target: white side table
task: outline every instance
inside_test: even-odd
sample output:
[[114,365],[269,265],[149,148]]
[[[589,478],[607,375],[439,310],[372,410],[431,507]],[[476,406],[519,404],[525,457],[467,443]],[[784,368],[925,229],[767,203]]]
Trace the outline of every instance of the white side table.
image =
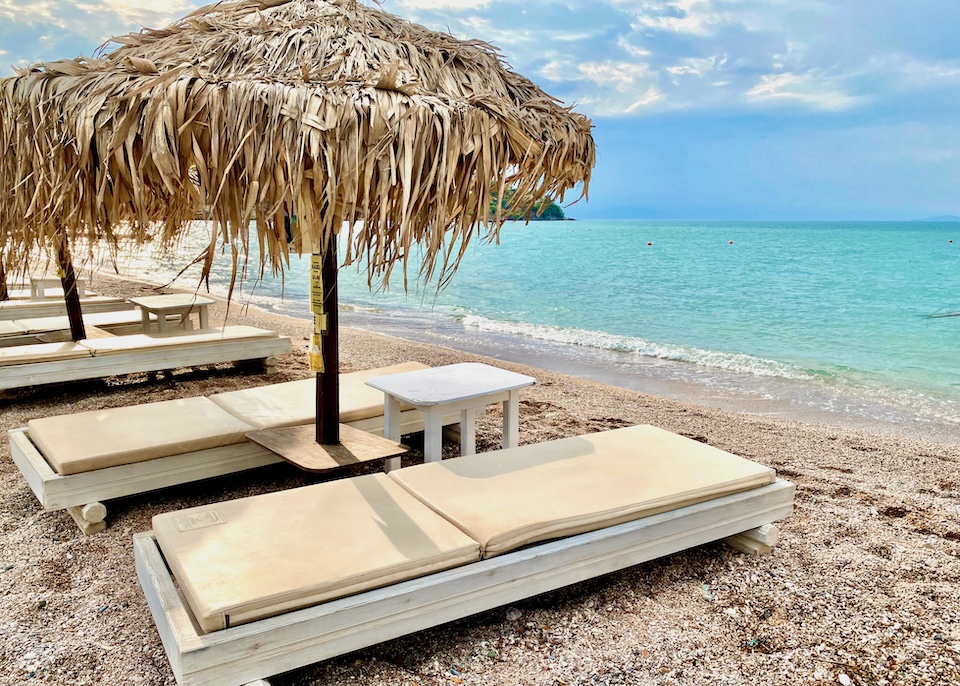
[[208,313],[207,309],[209,305],[216,303],[214,299],[187,293],[150,296],[130,298],[129,301],[140,308],[144,334],[149,331],[151,313],[156,315],[158,330],[161,334],[167,332],[167,317],[171,315],[179,316],[181,325],[188,329],[192,329],[189,316],[193,311],[198,314],[200,331],[209,328]]
[[[43,300],[47,297],[44,291],[48,288],[54,288],[61,289],[62,295],[62,280],[56,276],[32,276],[30,279],[30,300]],[[76,285],[77,291],[81,298],[85,295],[86,291],[85,285],[87,280],[81,278],[76,278]]]
[[[385,393],[385,438],[395,441],[400,441],[400,422],[401,402],[423,411],[425,417],[424,458],[426,462],[439,461],[441,457],[443,414],[453,410],[461,410],[461,455],[475,454],[475,422],[478,411],[493,403],[503,402],[503,447],[515,447],[519,439],[519,389],[536,383],[534,378],[481,363],[462,363],[372,378],[365,383]],[[399,457],[386,462],[387,471],[400,467]]]

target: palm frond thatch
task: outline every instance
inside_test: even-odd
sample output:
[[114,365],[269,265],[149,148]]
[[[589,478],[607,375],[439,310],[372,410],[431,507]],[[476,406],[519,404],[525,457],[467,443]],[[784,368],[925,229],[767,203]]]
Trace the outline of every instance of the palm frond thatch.
[[[488,217],[491,194],[515,187],[522,198],[558,197],[580,183],[585,194],[595,156],[590,120],[562,106],[527,79],[509,69],[492,46],[435,32],[350,0],[241,0],[207,6],[166,28],[113,38],[116,48],[100,56],[36,64],[0,82],[0,246],[9,274],[21,269],[37,246],[119,244],[121,237],[171,248],[199,213],[213,220],[212,246],[219,241],[245,252],[250,221],[255,221],[265,267],[282,271],[289,251],[317,251],[350,223],[346,263],[366,256],[370,278],[388,279],[395,264],[406,265],[414,245],[422,247],[423,277],[445,279],[454,271],[471,236],[496,238],[503,216]],[[291,247],[282,229],[284,208],[296,208],[299,230]]]

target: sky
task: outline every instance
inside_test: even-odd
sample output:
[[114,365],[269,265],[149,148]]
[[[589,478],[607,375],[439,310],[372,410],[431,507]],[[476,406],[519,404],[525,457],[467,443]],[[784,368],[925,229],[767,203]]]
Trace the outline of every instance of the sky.
[[[960,213],[960,54],[960,1],[942,0],[382,0],[383,9],[426,26],[494,44],[510,66],[593,120],[598,157],[587,200],[565,208],[575,218],[740,220],[908,220]],[[197,0],[85,0],[0,0],[0,77],[27,63],[92,54],[110,37],[149,27],[162,27],[205,3]]]

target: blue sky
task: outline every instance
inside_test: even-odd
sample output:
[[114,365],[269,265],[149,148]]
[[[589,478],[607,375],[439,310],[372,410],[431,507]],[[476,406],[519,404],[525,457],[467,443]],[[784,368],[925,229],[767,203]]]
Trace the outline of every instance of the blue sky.
[[[777,219],[897,220],[960,213],[960,48],[960,3],[953,0],[469,0],[383,0],[384,9],[427,26],[496,44],[511,66],[593,119],[599,155],[588,200],[566,210],[577,218]],[[146,26],[160,27],[205,3],[192,0],[170,0],[162,5],[154,0],[0,0],[0,76],[12,73],[12,65],[92,53],[106,38]]]

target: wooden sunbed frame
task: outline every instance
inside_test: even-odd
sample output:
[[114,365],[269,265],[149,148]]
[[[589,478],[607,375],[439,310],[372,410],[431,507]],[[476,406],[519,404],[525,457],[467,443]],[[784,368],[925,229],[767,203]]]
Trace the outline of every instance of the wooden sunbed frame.
[[[66,509],[85,535],[104,530],[107,511],[104,501],[283,462],[281,457],[251,441],[176,455],[70,475],[61,475],[51,467],[30,438],[26,427],[9,430],[8,435],[12,458],[44,509],[50,511]],[[424,430],[423,414],[415,409],[401,413],[401,433],[405,435]],[[346,423],[352,427],[383,436],[385,418],[381,415]],[[459,412],[443,417],[445,426],[459,422]]]
[[[34,300],[11,300],[0,302],[0,320],[24,319],[53,316],[62,316],[67,314],[66,304],[62,299]],[[103,296],[88,296],[80,299],[81,307],[84,313],[106,312],[133,309],[133,305],[123,298]]]
[[137,573],[178,684],[182,686],[237,686],[243,684],[265,685],[268,677],[512,602],[716,540],[725,539],[737,548],[766,553],[778,537],[772,522],[791,515],[795,485],[779,479],[773,484],[614,526],[537,545],[464,566],[223,630],[202,634],[178,589],[151,531],[133,537]]
[[261,360],[267,372],[274,371],[277,356],[289,353],[291,349],[290,339],[284,336],[228,340],[210,343],[118,352],[105,355],[93,355],[72,359],[0,366],[0,390],[44,384],[95,378],[116,375],[236,361]]
[[[44,317],[7,320],[22,330],[18,333],[8,333],[0,336],[0,347],[9,347],[42,342],[43,337],[60,332],[66,333],[70,328],[66,317]],[[143,332],[141,313],[130,309],[96,313],[87,313],[84,318],[84,322],[88,337],[95,330],[114,335],[138,334]],[[64,320],[58,325],[49,324],[49,320],[54,318]],[[44,327],[36,328],[37,322],[48,322]]]

